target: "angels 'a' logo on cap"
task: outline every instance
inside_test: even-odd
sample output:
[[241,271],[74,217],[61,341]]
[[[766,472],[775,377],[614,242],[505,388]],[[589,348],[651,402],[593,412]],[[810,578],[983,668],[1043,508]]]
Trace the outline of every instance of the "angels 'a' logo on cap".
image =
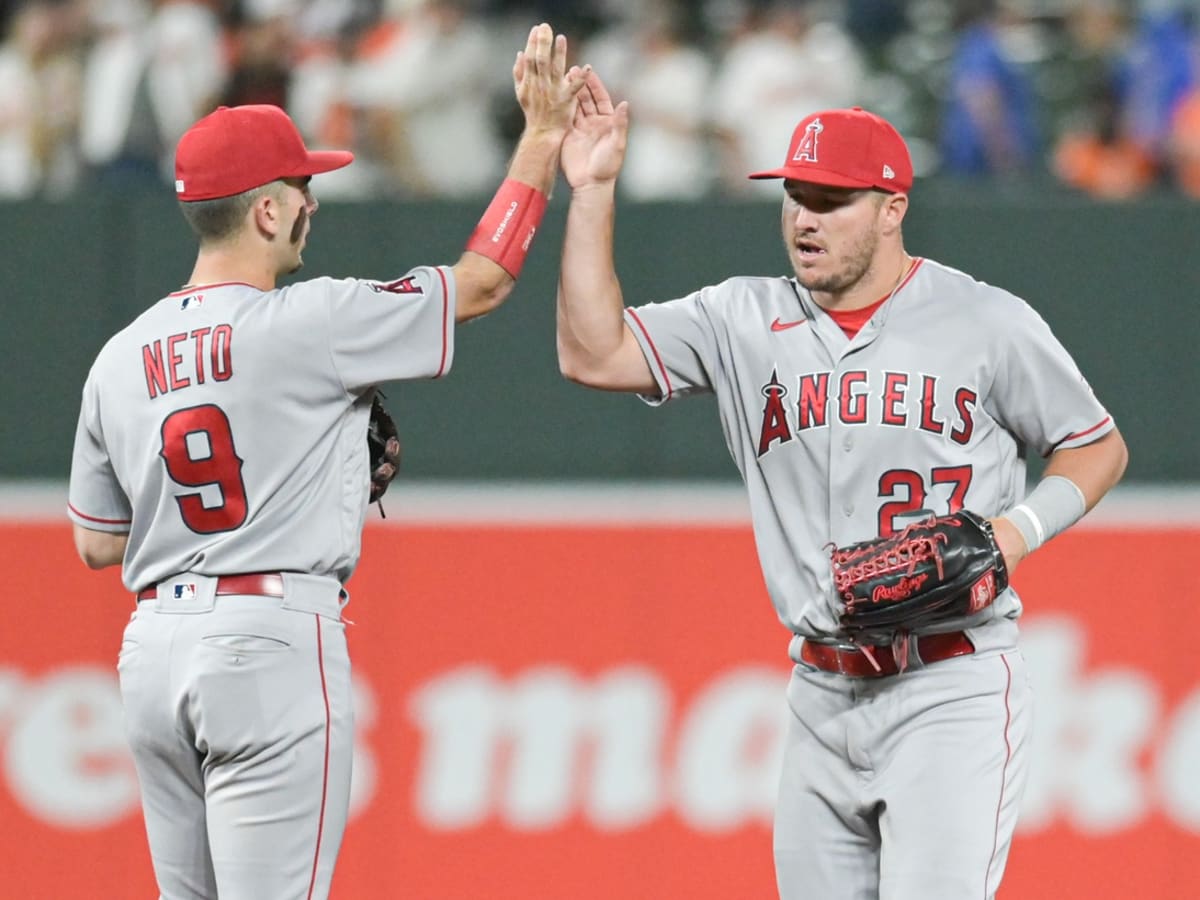
[[818,161],[818,136],[825,128],[818,117],[806,126],[805,131],[796,149],[792,162],[798,162],[805,161],[814,163]]

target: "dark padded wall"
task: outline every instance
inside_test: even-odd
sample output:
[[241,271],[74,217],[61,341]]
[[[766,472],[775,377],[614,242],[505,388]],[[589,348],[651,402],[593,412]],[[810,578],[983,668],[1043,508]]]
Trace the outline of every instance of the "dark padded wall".
[[[1021,295],[1040,310],[1116,417],[1132,449],[1129,481],[1195,481],[1200,475],[1199,367],[1195,350],[1200,339],[1200,204],[1167,198],[1133,204],[1099,204],[1074,197],[929,185],[919,187],[905,227],[909,252],[939,260]],[[653,411],[631,397],[593,392],[565,383],[557,373],[554,349],[554,288],[566,197],[558,191],[517,290],[501,311],[459,329],[454,370],[440,382],[386,386],[388,398],[403,423],[407,478],[678,478],[735,479],[710,399],[696,399]],[[4,404],[0,417],[0,478],[65,478],[80,389],[91,360],[108,335],[188,277],[195,249],[173,201],[159,197],[100,197],[58,204],[0,204],[0,285],[0,353]],[[787,263],[780,243],[778,206],[771,203],[700,202],[693,204],[622,205],[617,216],[617,267],[630,304],[675,297],[735,274],[784,274]],[[453,263],[483,207],[482,203],[323,205],[314,222],[304,274],[382,278],[399,274],[415,264]]]

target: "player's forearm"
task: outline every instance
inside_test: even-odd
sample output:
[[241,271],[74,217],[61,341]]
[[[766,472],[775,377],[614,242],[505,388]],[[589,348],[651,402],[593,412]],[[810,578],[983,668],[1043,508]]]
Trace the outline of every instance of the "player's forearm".
[[1058,450],[1052,455],[1040,482],[1023,501],[993,520],[996,538],[1011,571],[1028,554],[1081,519],[1122,478],[1128,458],[1127,447],[1116,429],[1088,446]]
[[523,132],[509,165],[507,178],[529,185],[549,197],[557,176],[561,149],[565,133],[561,128],[543,128],[530,126]]
[[613,235],[615,215],[614,182],[578,188],[573,194],[567,217],[559,279],[557,310],[557,340],[560,369],[567,378],[591,384],[590,377],[618,352],[624,340],[623,299],[613,260]]
[[1068,479],[1077,486],[1084,498],[1086,511],[1092,509],[1107,492],[1119,482],[1125,471],[1128,460],[1128,450],[1121,434],[1115,428],[1102,438],[1085,446],[1054,451],[1048,462],[1043,477],[1057,475]]
[[[461,322],[489,313],[501,305],[510,294],[540,222],[547,198],[557,172],[562,136],[561,131],[530,127],[522,136],[511,161],[507,176],[454,271],[456,287],[456,321]],[[515,185],[533,189],[524,193],[513,190]]]
[[74,542],[81,560],[91,569],[99,569],[122,563],[128,540],[128,534],[96,531],[74,524],[73,529]]

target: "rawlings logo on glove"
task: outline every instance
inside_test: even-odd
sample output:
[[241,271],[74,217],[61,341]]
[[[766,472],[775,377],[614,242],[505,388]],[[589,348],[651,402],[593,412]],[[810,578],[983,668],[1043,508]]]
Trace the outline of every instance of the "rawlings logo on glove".
[[880,584],[873,588],[871,599],[873,603],[904,600],[916,593],[919,588],[928,580],[928,574],[921,574],[903,578],[895,585]]
[[957,620],[975,614],[988,606],[1008,585],[1006,566],[988,521],[965,509],[956,513],[915,522],[894,536],[870,540],[833,549],[831,560],[835,590],[844,603],[841,624],[851,638],[889,636],[902,632],[920,633],[949,620]]

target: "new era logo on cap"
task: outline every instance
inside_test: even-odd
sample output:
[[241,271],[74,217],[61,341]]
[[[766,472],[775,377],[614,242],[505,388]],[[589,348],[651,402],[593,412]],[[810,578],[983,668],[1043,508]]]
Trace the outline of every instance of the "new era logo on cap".
[[879,188],[888,191],[906,191],[911,188],[913,177],[911,158],[904,140],[895,128],[884,119],[859,107],[844,109],[824,110],[805,117],[794,130],[785,163],[781,168],[750,174],[751,179],[784,178],[837,187],[864,189]]

